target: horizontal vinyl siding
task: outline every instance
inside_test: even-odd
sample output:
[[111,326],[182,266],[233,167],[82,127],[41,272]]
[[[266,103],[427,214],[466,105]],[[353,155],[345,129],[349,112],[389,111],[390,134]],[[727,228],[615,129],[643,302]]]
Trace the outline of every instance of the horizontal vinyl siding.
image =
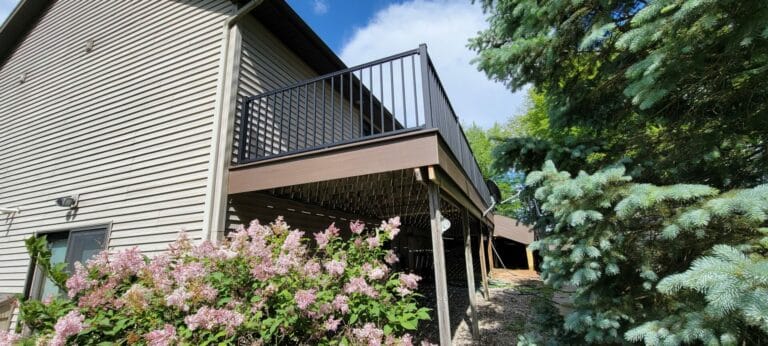
[[[109,247],[113,250],[137,246],[148,255],[161,251],[184,229],[195,239],[201,235],[223,19],[234,10],[232,2],[221,0],[179,1],[138,0],[113,2],[65,0],[54,2],[0,69],[0,207],[20,207],[22,212],[9,219],[0,218],[0,293],[23,293],[29,260],[22,241],[36,231],[63,230],[81,225],[111,224]],[[54,205],[54,199],[72,194],[80,194],[79,208],[74,212]],[[86,52],[86,42],[94,40],[93,51]],[[24,73],[27,81],[18,82]]]

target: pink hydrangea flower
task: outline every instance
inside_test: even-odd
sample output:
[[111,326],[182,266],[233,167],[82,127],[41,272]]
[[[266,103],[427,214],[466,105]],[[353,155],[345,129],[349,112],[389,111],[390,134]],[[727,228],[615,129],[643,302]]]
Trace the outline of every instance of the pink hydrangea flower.
[[340,232],[340,230],[339,228],[335,226],[335,222],[333,222],[325,231],[329,236],[330,237],[338,237]]
[[405,346],[413,346],[413,336],[407,333],[403,335],[400,340],[400,345]]
[[231,259],[237,256],[237,252],[228,249],[223,247],[216,246],[213,242],[207,240],[196,246],[192,248],[192,256],[198,258],[207,258],[215,260],[224,260]]
[[399,226],[401,225],[399,216],[391,218],[386,222],[382,222],[380,227],[384,232],[390,240],[394,239],[400,231]]
[[392,250],[387,250],[387,252],[384,259],[386,263],[391,264],[393,264],[399,262],[399,258],[398,257]]
[[379,329],[372,323],[367,323],[361,328],[356,328],[352,330],[354,337],[361,342],[366,343],[370,346],[379,346],[381,345],[384,334],[383,330]]
[[129,307],[135,310],[140,311],[146,309],[149,305],[148,301],[149,301],[148,297],[151,295],[151,291],[147,288],[139,284],[134,284],[126,291],[120,299],[116,300],[115,305],[119,308],[125,306]]
[[343,275],[346,266],[344,262],[336,260],[332,260],[330,261],[325,263],[324,266],[326,270],[330,275],[335,276],[339,276]]
[[204,301],[209,302],[214,302],[219,294],[218,290],[208,284],[203,284],[205,285],[200,286],[194,291],[193,296],[199,298]]
[[179,233],[177,238],[174,242],[169,245],[169,252],[172,258],[179,258],[185,253],[189,251],[192,247],[192,243],[190,242],[189,237],[186,231],[183,228]]
[[331,316],[324,322],[324,326],[327,331],[331,331],[335,332],[338,328],[341,321],[341,319],[336,319],[335,320],[333,316]]
[[308,290],[301,290],[297,291],[294,297],[299,309],[304,310],[308,308],[308,306],[315,302],[316,298],[316,289],[310,289]]
[[374,298],[378,297],[378,292],[372,287],[367,283],[363,277],[355,277],[351,278],[349,282],[345,284],[343,289],[345,293],[349,294],[358,293]]
[[217,309],[204,306],[199,309],[195,314],[186,316],[184,320],[189,329],[193,331],[199,328],[210,330],[219,327],[223,328],[226,332],[230,334],[234,333],[235,329],[244,322],[244,316],[238,312],[226,309]]
[[377,266],[368,271],[368,277],[372,280],[379,280],[385,277],[387,273],[387,269],[380,266]]
[[171,273],[177,284],[182,285],[192,279],[196,278],[200,278],[204,277],[208,272],[201,262],[192,262],[190,263],[186,263],[180,264],[175,267]]
[[174,306],[178,308],[183,311],[189,311],[189,306],[187,303],[191,297],[191,294],[182,287],[176,289],[170,294],[166,298],[166,306]]
[[353,222],[350,222],[350,226],[349,226],[352,233],[357,234],[361,234],[363,231],[366,225],[358,220],[357,220]]
[[73,310],[66,315],[58,319],[58,320],[54,326],[54,333],[49,345],[54,346],[61,346],[65,345],[68,337],[75,335],[83,330],[88,326],[84,323],[85,317],[77,310]]
[[330,240],[325,232],[317,232],[319,233],[314,233],[314,237],[316,242],[319,249],[323,249],[326,247]]
[[111,272],[112,275],[116,275],[122,277],[133,275],[135,275],[144,267],[145,263],[144,259],[137,246],[132,248],[115,253],[113,260],[110,262]]
[[84,290],[89,289],[94,283],[94,281],[88,278],[88,271],[80,262],[76,262],[74,266],[75,270],[74,274],[66,281],[65,285],[68,290],[68,296],[73,299],[77,294]]
[[314,233],[315,239],[317,243],[319,249],[325,248],[330,241],[338,236],[340,231],[333,222],[324,232]]
[[290,269],[295,267],[300,264],[300,260],[295,256],[291,254],[280,254],[274,264],[274,265],[271,269],[274,274],[283,275],[287,274],[290,270]]
[[278,216],[275,221],[270,224],[272,233],[273,233],[278,235],[288,231],[290,229],[289,228],[288,224],[284,221],[284,217],[282,216]]
[[401,274],[400,277],[400,281],[403,286],[409,289],[414,289],[418,288],[418,283],[422,278],[419,276],[415,274]]
[[78,306],[82,308],[92,308],[107,307],[112,304],[114,295],[114,290],[118,282],[114,280],[109,280],[107,282],[88,291],[78,299]]
[[290,252],[300,251],[302,247],[301,240],[304,234],[304,232],[296,230],[290,231],[283,244],[281,248],[285,251]]
[[373,249],[378,247],[380,246],[380,242],[377,236],[371,236],[373,237],[368,237],[366,240],[367,243],[369,248]]
[[154,285],[154,287],[163,292],[169,292],[173,284],[173,282],[169,274],[168,268],[170,264],[170,256],[163,254],[154,257],[150,261],[144,268],[143,272],[139,274]]
[[346,295],[336,295],[332,303],[332,304],[335,309],[343,314],[347,314],[350,310],[349,309],[348,303],[349,299]]
[[95,269],[99,274],[104,275],[108,275],[111,269],[110,264],[110,256],[109,251],[103,250],[86,261],[85,267],[89,269]]
[[169,324],[165,324],[164,328],[160,329],[154,330],[144,335],[144,337],[147,342],[148,346],[168,346],[173,344],[177,339],[176,330],[173,326]]
[[401,274],[399,278],[400,280],[400,286],[395,289],[401,296],[409,295],[414,290],[418,288],[418,283],[421,279],[421,277],[417,275],[413,274]]
[[305,264],[303,268],[304,273],[307,277],[311,278],[315,278],[321,273],[322,269],[321,265],[316,261],[314,260],[310,260],[305,263]]
[[21,339],[21,335],[11,331],[0,330],[0,345],[4,346],[6,345],[10,346],[17,342]]

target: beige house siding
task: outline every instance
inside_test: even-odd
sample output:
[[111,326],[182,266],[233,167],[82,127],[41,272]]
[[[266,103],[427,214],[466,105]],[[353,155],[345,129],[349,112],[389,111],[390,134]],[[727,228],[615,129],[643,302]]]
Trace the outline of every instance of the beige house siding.
[[[0,68],[0,207],[21,207],[21,213],[12,217],[0,216],[0,293],[23,293],[29,260],[22,241],[36,231],[63,230],[85,225],[111,224],[109,247],[115,249],[138,246],[146,253],[161,251],[183,228],[196,238],[201,235],[218,68],[224,17],[235,10],[230,1],[168,1],[146,0],[118,1],[83,1],[69,0],[54,3]],[[56,198],[76,193],[80,195],[79,209],[74,212],[53,204]],[[89,39],[93,42],[92,50],[86,50]]]

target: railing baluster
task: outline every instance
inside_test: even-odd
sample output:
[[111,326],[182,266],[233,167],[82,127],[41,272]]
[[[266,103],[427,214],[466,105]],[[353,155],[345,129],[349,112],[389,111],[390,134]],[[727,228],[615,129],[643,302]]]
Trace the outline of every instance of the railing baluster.
[[360,135],[361,137],[365,136],[364,125],[364,120],[363,115],[364,111],[363,94],[363,70],[361,69],[359,70],[360,74],[360,78],[358,79],[359,89],[359,101],[358,110],[360,114],[360,124],[359,122],[360,130]]
[[394,77],[393,79],[393,63],[391,60],[389,63],[390,75],[391,107],[392,128],[393,132],[396,128],[395,124],[396,118],[396,111],[394,106],[395,104]]
[[[354,101],[353,96],[353,82],[354,78],[353,73],[351,70],[349,73],[349,96],[348,100],[349,106],[349,113],[350,123],[349,128],[350,126],[350,133],[352,134],[350,137],[354,136],[354,120],[353,105]],[[343,135],[342,138],[343,140]]]
[[406,96],[405,83],[404,62],[404,58],[399,59],[401,71],[400,79],[401,79],[402,102],[402,106],[404,123],[404,128],[408,128],[408,114],[406,106]]
[[343,102],[344,92],[344,80],[343,75],[340,75],[339,78],[340,89],[339,96],[340,121],[340,138],[343,142],[344,138],[344,106]]
[[318,131],[317,122],[317,82],[312,82],[313,88],[313,146],[317,146],[317,129]]
[[238,141],[239,143],[238,154],[238,163],[242,163],[248,159],[247,155],[245,154],[245,150],[250,150],[247,147],[245,130],[247,126],[246,124],[249,118],[247,109],[249,101],[247,97],[243,100],[241,108],[242,112],[241,113],[239,137]]
[[385,132],[384,115],[384,100],[383,79],[383,64],[379,66],[379,71],[380,91],[379,89],[381,96],[379,101],[380,105],[380,109],[381,127],[382,132]]
[[295,89],[289,89],[288,94],[288,126],[287,128],[289,132],[288,136],[287,147],[287,151],[290,152],[291,150],[291,144],[294,131],[294,129],[292,125],[292,117],[294,104],[293,101],[293,90]]
[[419,52],[421,64],[422,86],[423,92],[424,102],[425,124],[429,127],[434,127],[433,115],[431,108],[431,82],[429,76],[431,71],[428,62],[427,50],[426,45],[423,44],[419,46]]
[[[322,98],[323,102],[322,113],[324,116],[326,113],[326,96],[325,87],[326,83],[327,82],[323,81],[322,88]],[[326,118],[327,117],[323,116],[323,119],[321,119],[323,127],[321,144],[325,144],[326,138]]]
[[373,115],[373,67],[369,67],[369,85],[368,90],[369,108],[370,126],[371,130],[370,131],[372,136],[374,133],[374,128],[375,130]]
[[330,140],[332,144],[335,140],[335,124],[336,126],[335,116],[334,99],[335,89],[334,85],[335,77],[331,77],[330,93],[331,103],[330,101],[331,107],[331,140]]
[[304,125],[304,129],[303,148],[308,148],[309,127],[308,129],[309,100],[308,85],[305,84],[303,90],[304,88],[304,98],[302,102],[304,105],[304,111],[303,113],[305,121],[300,122]]
[[283,134],[284,128],[284,117],[285,97],[285,93],[281,93],[280,104],[280,111],[279,115],[280,119],[279,138],[279,144],[278,153],[281,153],[283,149],[283,144],[284,138]]

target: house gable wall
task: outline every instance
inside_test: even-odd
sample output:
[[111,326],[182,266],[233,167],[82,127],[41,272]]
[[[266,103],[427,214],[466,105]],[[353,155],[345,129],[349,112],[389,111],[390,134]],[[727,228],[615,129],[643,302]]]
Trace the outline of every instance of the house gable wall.
[[[235,10],[232,2],[219,0],[179,1],[136,0],[126,1],[63,1],[53,2],[0,68],[0,207],[20,207],[21,212],[12,216],[0,215],[0,293],[23,293],[27,276],[29,259],[22,241],[35,232],[70,229],[87,225],[112,224],[108,247],[115,249],[137,246],[148,255],[161,250],[184,228],[193,239],[201,236],[221,42],[224,18]],[[75,210],[55,206],[54,199],[79,193],[79,208]]]

